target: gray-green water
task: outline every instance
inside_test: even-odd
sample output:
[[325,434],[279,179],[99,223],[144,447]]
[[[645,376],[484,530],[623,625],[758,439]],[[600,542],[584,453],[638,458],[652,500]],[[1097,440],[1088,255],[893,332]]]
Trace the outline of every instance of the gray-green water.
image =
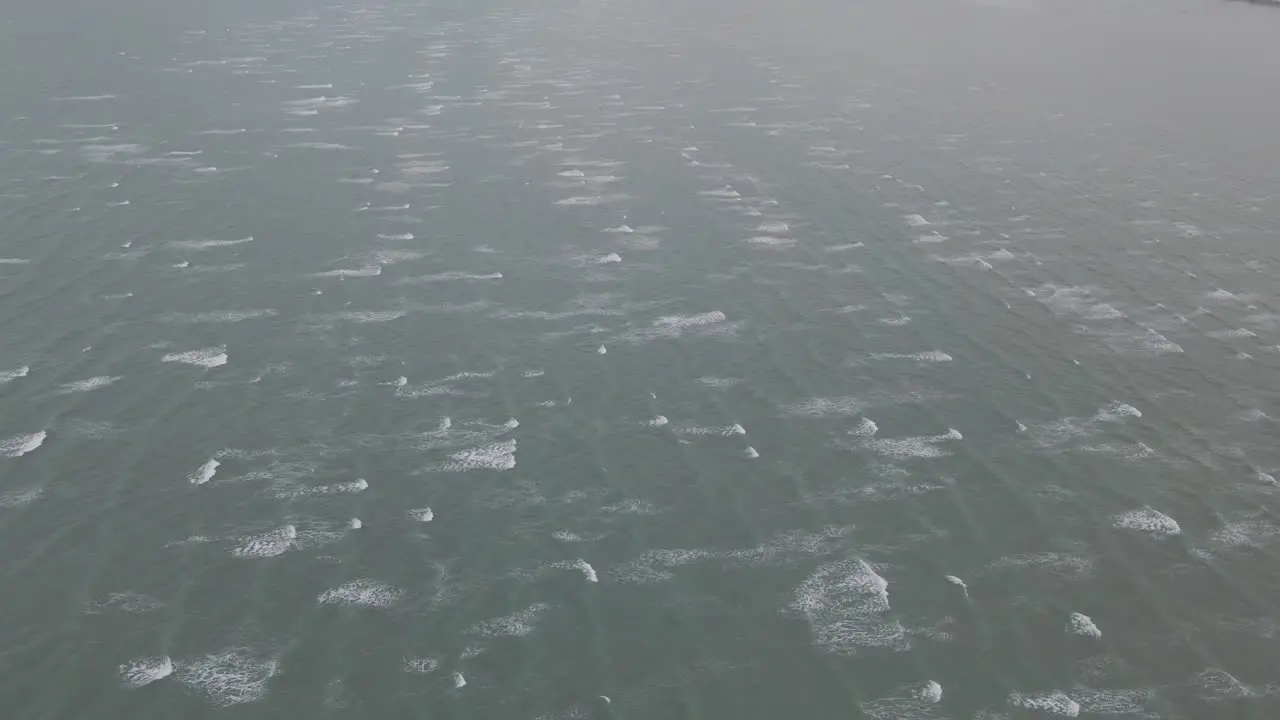
[[679,3],[666,0],[67,2],[7,8],[0,26],[0,680],[5,718],[871,718],[875,720],[1068,717],[1271,718],[1280,713],[1280,405],[1280,206],[1280,13],[1266,6],[1191,0],[891,0]]

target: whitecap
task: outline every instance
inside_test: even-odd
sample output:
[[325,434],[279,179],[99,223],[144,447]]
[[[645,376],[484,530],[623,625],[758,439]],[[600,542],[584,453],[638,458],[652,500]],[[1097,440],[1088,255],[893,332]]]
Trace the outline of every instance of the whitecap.
[[415,236],[411,233],[390,234],[378,234],[377,237],[384,240],[391,240],[402,241],[413,240]]
[[931,224],[924,217],[918,214],[910,214],[903,217],[904,222],[909,226],[914,227],[925,226]]
[[454,689],[460,689],[466,686],[467,682],[463,674],[460,672],[455,671],[453,674],[454,685]]
[[434,518],[434,511],[429,507],[412,510],[410,512],[411,518],[418,522],[431,522]]
[[360,518],[352,517],[348,524],[349,528],[353,530],[360,529],[364,526]]
[[596,353],[602,355],[607,354],[607,348],[602,345],[597,348]]
[[215,459],[210,459],[193,473],[187,477],[192,484],[203,484],[213,479],[221,463]]
[[174,667],[171,659],[167,656],[158,656],[135,659],[119,666],[119,675],[122,685],[127,689],[137,689],[167,677],[173,673]]
[[330,605],[353,606],[372,608],[386,608],[395,604],[404,595],[400,589],[383,582],[369,579],[359,579],[322,592],[317,597],[317,603],[321,605]]
[[1069,617],[1067,625],[1067,631],[1073,634],[1096,638],[1101,637],[1101,633],[1092,619],[1082,613],[1072,612]]
[[754,459],[759,458],[759,454],[754,447],[748,446],[744,451],[744,457],[750,459]]
[[20,457],[36,450],[45,442],[48,432],[43,430],[35,433],[17,435],[6,440],[0,441],[0,455],[12,458]]
[[952,575],[947,575],[944,579],[948,582],[960,588],[967,597],[968,594],[968,589],[966,583],[959,577]]
[[662,427],[667,425],[670,421],[665,416],[659,415],[645,422],[649,427]]
[[576,569],[580,570],[588,582],[597,583],[598,579],[597,573],[593,567],[583,559],[579,558],[571,565]]

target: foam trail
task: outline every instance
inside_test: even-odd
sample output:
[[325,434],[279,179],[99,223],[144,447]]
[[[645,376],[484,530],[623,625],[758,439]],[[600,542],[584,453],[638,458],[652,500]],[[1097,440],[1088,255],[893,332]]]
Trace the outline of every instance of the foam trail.
[[20,457],[36,450],[43,444],[47,437],[47,430],[34,433],[19,435],[0,442],[0,454],[12,458]]
[[162,362],[176,362],[194,365],[208,369],[224,365],[229,361],[226,352],[226,346],[215,346],[192,351],[166,354],[161,358]]
[[211,459],[188,477],[190,482],[197,485],[206,483],[214,477],[220,464],[219,460]]
[[134,659],[119,666],[119,675],[123,686],[127,689],[137,689],[169,676],[173,673],[174,667],[171,659],[167,656]]
[[121,379],[119,376],[98,376],[65,384],[57,391],[61,394],[65,394],[81,392],[87,392],[106,387]]
[[1101,637],[1101,633],[1092,619],[1085,615],[1077,612],[1072,612],[1069,617],[1067,627],[1068,631],[1073,634],[1096,638]]
[[30,368],[24,365],[13,370],[0,372],[0,386],[16,379],[25,377],[29,374]]

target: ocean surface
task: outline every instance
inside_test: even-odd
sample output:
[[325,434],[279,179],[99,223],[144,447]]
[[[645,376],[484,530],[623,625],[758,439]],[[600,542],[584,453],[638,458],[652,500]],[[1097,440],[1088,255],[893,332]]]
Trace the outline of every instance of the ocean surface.
[[1280,718],[1280,9],[1228,0],[425,0],[19,2],[0,17],[0,694],[6,719],[271,718],[1016,720],[1064,717],[1184,720]]

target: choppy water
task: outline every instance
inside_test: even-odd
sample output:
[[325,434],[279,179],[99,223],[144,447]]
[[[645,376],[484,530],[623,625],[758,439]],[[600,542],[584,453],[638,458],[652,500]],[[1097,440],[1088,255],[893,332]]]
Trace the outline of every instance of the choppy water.
[[1280,404],[1279,208],[1280,13],[1265,6],[1213,1],[891,0],[679,3],[664,0],[179,3],[127,0],[115,4],[31,3],[6,15],[0,50],[0,683],[11,718],[1038,718],[1042,717],[1269,718],[1280,714]]

